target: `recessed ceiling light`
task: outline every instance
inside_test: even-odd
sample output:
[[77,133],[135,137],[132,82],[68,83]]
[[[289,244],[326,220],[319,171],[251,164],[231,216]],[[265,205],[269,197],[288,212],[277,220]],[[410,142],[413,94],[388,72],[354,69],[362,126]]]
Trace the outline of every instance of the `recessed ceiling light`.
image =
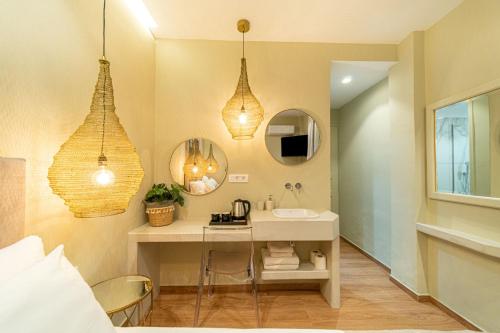
[[352,76],[346,76],[342,79],[341,83],[344,84],[348,84],[352,82]]

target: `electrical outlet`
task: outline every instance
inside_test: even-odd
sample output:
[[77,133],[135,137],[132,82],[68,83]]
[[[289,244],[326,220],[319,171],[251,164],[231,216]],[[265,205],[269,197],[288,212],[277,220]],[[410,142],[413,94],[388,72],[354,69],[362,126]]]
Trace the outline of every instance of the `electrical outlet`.
[[229,174],[228,179],[229,182],[232,183],[248,183],[249,175],[247,174]]

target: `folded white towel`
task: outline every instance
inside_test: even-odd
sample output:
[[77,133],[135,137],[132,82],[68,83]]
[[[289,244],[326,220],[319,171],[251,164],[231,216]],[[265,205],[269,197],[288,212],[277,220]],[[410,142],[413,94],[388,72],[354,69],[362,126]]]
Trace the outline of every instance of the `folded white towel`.
[[262,256],[262,260],[264,264],[264,266],[285,265],[298,265],[300,261],[298,257],[294,252],[292,256],[286,257],[270,257],[268,249],[262,247],[261,252]]
[[277,258],[288,258],[294,255],[295,252],[294,251],[290,252],[269,252],[268,250],[270,257]]
[[264,269],[267,270],[297,270],[299,267],[298,263],[297,265],[264,265]]
[[267,242],[267,247],[271,253],[293,253],[294,251],[293,247],[290,242],[280,241],[282,242]]

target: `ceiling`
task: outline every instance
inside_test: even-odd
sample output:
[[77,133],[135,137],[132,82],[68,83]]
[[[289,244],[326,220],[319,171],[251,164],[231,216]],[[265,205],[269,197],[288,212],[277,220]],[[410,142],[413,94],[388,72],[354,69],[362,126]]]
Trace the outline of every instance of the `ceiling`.
[[158,26],[151,30],[156,38],[200,39],[215,40],[240,40],[241,36],[236,29],[236,21],[241,18],[248,18],[251,23],[251,30],[246,36],[248,40],[262,41],[310,42],[359,43],[399,43],[409,32],[427,29],[461,3],[463,0],[245,0],[143,0]]
[[[339,109],[366,90],[388,76],[388,71],[396,62],[378,62],[356,61],[336,61],[332,63],[331,72],[331,81],[330,85],[331,89],[331,106],[335,109]],[[353,79],[349,84],[343,84],[342,79],[349,76]]]

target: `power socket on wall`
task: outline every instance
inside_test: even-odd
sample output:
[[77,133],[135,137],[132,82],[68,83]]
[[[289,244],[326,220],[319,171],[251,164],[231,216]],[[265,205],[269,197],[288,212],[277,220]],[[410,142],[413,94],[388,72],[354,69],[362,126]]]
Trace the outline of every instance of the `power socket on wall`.
[[228,177],[228,181],[231,183],[248,183],[249,175],[247,174],[229,174]]

